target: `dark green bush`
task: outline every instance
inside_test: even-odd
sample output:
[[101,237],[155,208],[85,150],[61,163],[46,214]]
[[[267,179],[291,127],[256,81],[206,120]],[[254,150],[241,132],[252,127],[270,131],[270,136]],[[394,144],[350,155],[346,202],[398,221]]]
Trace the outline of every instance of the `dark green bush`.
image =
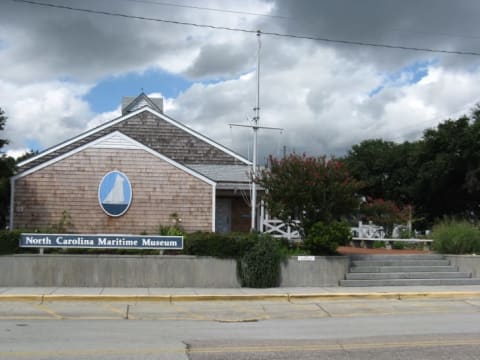
[[373,248],[377,249],[379,248],[383,248],[385,247],[385,243],[381,241],[374,241],[373,244]]
[[270,237],[270,236],[258,236],[258,240],[252,248],[248,250],[238,263],[239,271],[239,275],[242,285],[246,287],[259,288],[275,287],[279,286],[280,280],[280,268],[281,262],[284,257],[281,248],[280,242]]
[[433,227],[432,237],[434,241],[433,244],[433,250],[441,253],[450,254],[465,254],[480,253],[480,231],[477,227],[466,221],[444,221]]
[[229,258],[237,260],[237,265],[238,275],[242,286],[259,288],[260,287],[273,287],[278,286],[280,279],[280,264],[282,259],[284,259],[291,250],[287,241],[275,239],[265,234],[251,233],[238,233],[226,234],[197,232],[186,235],[184,245],[183,254],[202,256],[211,256],[221,258]]
[[185,233],[180,227],[174,226],[160,226],[159,229],[159,235],[166,236],[183,236],[186,234]]
[[18,251],[19,247],[19,243],[20,237],[21,232],[16,230],[11,231],[7,230],[1,230],[0,233],[0,254],[12,254]]
[[392,247],[392,249],[397,250],[402,250],[406,249],[406,244],[405,242],[393,241],[392,243],[391,241]]
[[337,250],[338,246],[348,244],[352,238],[349,224],[345,222],[336,222],[328,223],[318,222],[313,225],[309,232],[307,237],[304,241],[304,248],[313,255],[330,255],[337,254]]
[[242,257],[258,240],[259,235],[255,233],[240,233],[222,234],[216,233],[194,232],[196,233],[187,234],[184,239],[184,245],[183,254],[202,256],[211,256],[221,258],[232,258],[237,259]]

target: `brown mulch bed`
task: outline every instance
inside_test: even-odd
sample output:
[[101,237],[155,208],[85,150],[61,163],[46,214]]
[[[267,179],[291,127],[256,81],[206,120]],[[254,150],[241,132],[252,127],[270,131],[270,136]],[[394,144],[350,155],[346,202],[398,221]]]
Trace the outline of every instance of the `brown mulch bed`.
[[411,249],[406,249],[400,250],[381,248],[361,248],[345,246],[340,246],[337,250],[341,255],[362,254],[386,254],[399,255],[406,254],[404,255],[411,254],[428,254],[432,251],[427,251]]

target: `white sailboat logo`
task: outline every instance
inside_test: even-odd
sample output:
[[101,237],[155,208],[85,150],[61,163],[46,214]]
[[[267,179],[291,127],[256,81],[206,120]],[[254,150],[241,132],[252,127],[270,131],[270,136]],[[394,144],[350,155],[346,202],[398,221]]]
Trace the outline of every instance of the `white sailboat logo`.
[[105,204],[126,204],[126,203],[123,186],[125,179],[121,176],[118,174],[116,174],[113,187],[104,199],[103,202]]
[[119,171],[112,171],[105,175],[99,185],[98,194],[99,203],[105,213],[110,216],[117,217],[122,215],[127,211],[131,204],[132,200],[132,186],[127,176]]

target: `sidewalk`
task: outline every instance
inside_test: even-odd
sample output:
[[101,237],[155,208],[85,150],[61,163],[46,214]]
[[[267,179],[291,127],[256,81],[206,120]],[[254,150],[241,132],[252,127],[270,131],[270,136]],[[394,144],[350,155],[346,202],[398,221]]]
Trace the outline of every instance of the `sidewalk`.
[[121,301],[125,302],[138,301],[198,301],[281,300],[285,301],[306,299],[333,300],[366,299],[419,299],[423,298],[436,299],[457,299],[480,298],[480,284],[470,286],[433,286],[377,287],[327,287],[305,288],[271,288],[267,289],[235,288],[222,289],[210,288],[86,288],[60,287],[0,287],[0,301]]

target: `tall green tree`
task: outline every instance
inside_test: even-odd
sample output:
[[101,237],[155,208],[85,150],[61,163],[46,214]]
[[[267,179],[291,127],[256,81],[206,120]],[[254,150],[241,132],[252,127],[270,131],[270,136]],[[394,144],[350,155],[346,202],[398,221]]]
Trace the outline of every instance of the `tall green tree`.
[[417,207],[430,221],[445,216],[452,216],[478,219],[480,215],[479,207],[480,201],[480,120],[478,110],[473,113],[472,119],[464,115],[456,120],[448,120],[442,123],[436,128],[425,131],[419,156],[418,176],[415,185],[415,196]]
[[[0,229],[7,227],[7,221],[9,210],[10,197],[10,193],[9,178],[13,175],[15,167],[15,163],[14,159],[5,155],[1,150],[7,143],[8,145],[8,140],[4,139],[0,137]],[[4,111],[0,107],[0,132],[3,131],[7,120],[7,116],[6,116]]]
[[319,221],[327,223],[340,219],[351,214],[359,205],[356,193],[361,184],[353,178],[340,160],[323,157],[309,157],[305,155],[292,154],[283,159],[277,159],[270,157],[270,168],[263,170],[256,180],[266,191],[265,198],[270,214],[288,223],[294,220],[300,220],[302,229],[306,235],[313,225]]
[[412,185],[415,179],[417,172],[417,163],[418,143],[411,143],[407,142],[400,144],[379,139],[373,139],[364,141],[359,144],[353,146],[343,160],[353,176],[364,184],[360,192],[363,196],[373,199],[381,199],[393,201],[400,205],[410,204],[413,201],[412,196]]
[[414,142],[394,143],[378,139],[365,141],[352,147],[344,161],[353,176],[366,185],[359,192],[370,200],[377,199],[392,201],[399,206],[413,205],[415,211],[414,218],[422,221],[424,227],[431,226],[435,220],[445,216],[467,218],[478,220],[480,219],[480,105],[472,111],[471,117],[463,116],[455,120],[449,119],[434,128],[426,130],[421,140]]
[[[3,131],[6,123],[7,118],[4,111],[0,107],[0,131]],[[8,145],[8,140],[0,138],[0,151],[7,143]]]

